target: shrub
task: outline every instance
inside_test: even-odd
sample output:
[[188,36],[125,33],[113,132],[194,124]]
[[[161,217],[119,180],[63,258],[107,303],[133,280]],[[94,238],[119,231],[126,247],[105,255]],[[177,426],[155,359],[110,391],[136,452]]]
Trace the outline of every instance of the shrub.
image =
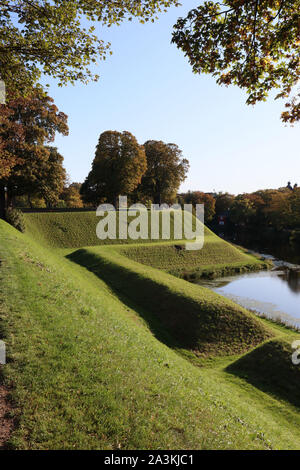
[[25,232],[25,222],[23,214],[20,210],[9,207],[6,211],[6,221],[11,225],[21,232]]

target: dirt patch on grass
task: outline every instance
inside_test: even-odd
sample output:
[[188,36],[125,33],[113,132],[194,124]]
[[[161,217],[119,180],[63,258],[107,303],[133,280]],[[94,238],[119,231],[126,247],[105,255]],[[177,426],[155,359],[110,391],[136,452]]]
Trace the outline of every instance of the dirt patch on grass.
[[9,400],[9,394],[8,389],[4,386],[0,384],[0,450],[7,448],[7,443],[9,439],[14,428],[14,421],[11,416],[12,406]]

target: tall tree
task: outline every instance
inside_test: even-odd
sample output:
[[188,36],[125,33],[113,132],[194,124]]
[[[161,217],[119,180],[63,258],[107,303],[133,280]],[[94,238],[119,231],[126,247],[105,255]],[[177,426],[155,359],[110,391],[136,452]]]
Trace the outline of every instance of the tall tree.
[[55,167],[59,174],[63,174],[62,165],[62,157],[57,152],[46,145],[54,140],[56,131],[68,135],[67,117],[64,113],[59,112],[52,99],[39,88],[34,88],[28,97],[15,97],[9,93],[6,105],[0,105],[0,116],[5,116],[5,119],[0,118],[0,132],[1,156],[6,161],[6,170],[0,170],[0,209],[3,217],[4,188],[8,189],[7,194],[10,200],[17,195],[32,194],[42,191],[42,187],[49,186]]
[[217,83],[226,85],[235,84],[247,91],[248,95],[247,104],[254,104],[259,101],[264,101],[272,89],[278,90],[276,98],[287,98],[286,109],[282,114],[282,121],[292,123],[300,119],[300,94],[295,88],[299,80],[300,64],[300,0],[223,0],[222,2],[212,1],[205,1],[203,5],[190,11],[186,18],[180,18],[174,27],[173,42],[185,53],[195,73],[208,73],[217,78]]
[[126,131],[122,133],[115,131],[106,131],[100,135],[94,160],[92,165],[92,169],[81,188],[81,192],[84,202],[97,204],[102,201],[106,201],[117,205],[117,199],[119,195],[126,195],[132,193],[141,181],[141,179],[146,170],[147,166],[146,158],[144,148],[139,145],[135,137],[130,133]]
[[39,160],[40,164],[37,173],[35,188],[32,188],[32,193],[44,199],[47,207],[51,207],[57,203],[64,186],[66,179],[66,172],[63,166],[63,156],[58,151],[56,147],[47,146],[46,148],[49,152],[49,157],[45,160]]
[[79,208],[83,207],[83,204],[82,199],[80,193],[81,185],[82,187],[81,183],[74,182],[64,187],[59,199],[63,200],[68,208]]
[[230,213],[230,217],[232,221],[236,224],[246,226],[250,224],[252,219],[256,214],[254,203],[245,195],[238,195],[235,199],[232,205]]
[[161,141],[149,140],[144,145],[147,161],[147,170],[142,179],[141,186],[139,189],[142,193],[150,198],[154,203],[159,204],[166,202],[171,202],[175,197],[181,183],[185,180],[189,166],[188,160],[182,157],[182,152],[176,144],[167,144]]
[[205,223],[211,222],[214,217],[216,212],[215,209],[216,201],[214,197],[210,194],[199,191],[192,191],[194,192],[189,192],[185,195],[184,199],[186,203],[191,204],[195,206],[198,204],[204,204],[204,219]]
[[0,104],[0,180],[8,177],[15,165],[23,160],[13,152],[13,148],[17,145],[21,148],[25,142],[24,137],[24,130],[22,124],[18,121],[14,119],[14,110],[7,106]]
[[235,197],[234,195],[227,193],[223,193],[221,192],[216,195],[216,202],[215,206],[216,214],[218,215],[222,215],[228,212],[230,209],[234,201]]
[[37,81],[42,73],[57,78],[61,85],[67,82],[97,80],[98,76],[91,71],[90,65],[101,59],[105,59],[110,47],[109,43],[107,44],[95,34],[95,27],[98,23],[103,26],[118,25],[126,19],[130,20],[134,17],[139,18],[142,23],[154,19],[158,12],[165,10],[171,5],[177,5],[177,0],[140,0],[136,1],[128,0],[0,0],[0,73],[8,88],[18,90],[23,90]]
[[292,217],[292,221],[291,222],[293,227],[299,227],[300,229],[300,188],[296,187],[289,197],[291,202]]

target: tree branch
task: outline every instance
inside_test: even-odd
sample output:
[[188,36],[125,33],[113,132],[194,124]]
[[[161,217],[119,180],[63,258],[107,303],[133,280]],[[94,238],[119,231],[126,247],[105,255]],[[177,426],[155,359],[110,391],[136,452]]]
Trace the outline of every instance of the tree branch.
[[276,15],[268,21],[268,24],[275,20],[278,16],[279,17],[284,5],[285,1],[286,0],[281,0],[281,3],[278,10]]

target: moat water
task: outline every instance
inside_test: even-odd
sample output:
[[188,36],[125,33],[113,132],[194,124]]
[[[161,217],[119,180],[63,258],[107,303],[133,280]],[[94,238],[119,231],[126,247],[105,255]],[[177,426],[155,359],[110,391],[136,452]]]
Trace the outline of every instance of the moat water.
[[209,288],[217,293],[230,299],[248,309],[255,311],[259,314],[263,314],[267,317],[273,319],[280,320],[285,323],[300,328],[300,271],[289,269],[283,269],[277,268],[276,270],[230,276],[212,280],[204,280],[197,283],[203,286]]

